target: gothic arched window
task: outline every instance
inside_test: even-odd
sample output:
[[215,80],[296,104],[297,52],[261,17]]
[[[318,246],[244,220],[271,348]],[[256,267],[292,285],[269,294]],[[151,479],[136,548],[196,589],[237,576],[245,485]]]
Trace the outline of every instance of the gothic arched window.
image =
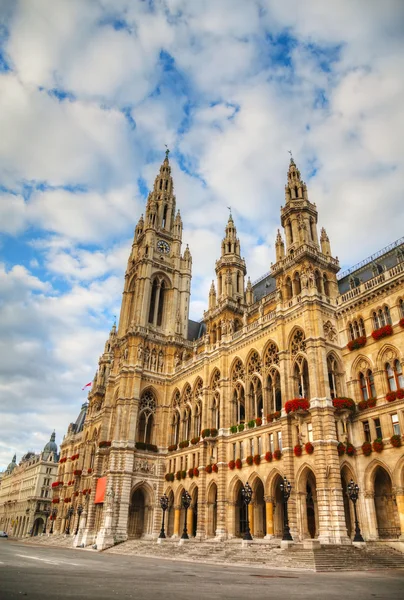
[[338,364],[336,358],[331,354],[327,359],[327,364],[328,376],[330,391],[331,398],[334,398],[340,395],[340,382],[339,378],[340,378],[338,371]]
[[310,399],[310,394],[309,377],[307,360],[301,357],[295,363],[294,369],[295,387],[295,392],[297,397]]
[[163,316],[164,302],[166,289],[165,282],[163,281],[161,282],[160,291],[158,308],[157,317],[157,326],[161,326],[162,324]]
[[139,405],[139,419],[137,441],[147,443],[151,443],[153,428],[154,415],[156,410],[156,401],[153,393],[150,389],[142,393]]
[[386,363],[385,368],[389,390],[390,391],[395,391],[400,388],[404,388],[404,379],[402,367],[400,362],[397,358],[393,363]]

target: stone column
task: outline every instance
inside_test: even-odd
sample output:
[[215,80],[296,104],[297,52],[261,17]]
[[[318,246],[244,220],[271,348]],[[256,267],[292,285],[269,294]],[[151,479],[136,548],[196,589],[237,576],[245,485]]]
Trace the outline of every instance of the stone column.
[[174,519],[174,528],[173,537],[180,537],[180,524],[181,506],[177,505],[175,506]]
[[252,536],[255,532],[254,512],[254,503],[250,503],[248,506],[248,513],[250,530],[252,534]]
[[189,537],[191,537],[193,534],[193,516],[194,518],[193,509],[193,505],[191,505],[188,510],[187,513],[187,529]]
[[365,505],[365,509],[367,517],[367,528],[368,534],[367,538],[370,540],[378,540],[378,534],[377,521],[374,500],[374,492],[370,491],[365,491],[364,495]]
[[266,508],[266,533],[265,537],[266,539],[270,539],[274,537],[274,531],[273,508],[273,498],[269,496],[265,496]]
[[396,500],[398,513],[399,517],[400,527],[400,540],[404,542],[404,488],[397,488],[396,493]]

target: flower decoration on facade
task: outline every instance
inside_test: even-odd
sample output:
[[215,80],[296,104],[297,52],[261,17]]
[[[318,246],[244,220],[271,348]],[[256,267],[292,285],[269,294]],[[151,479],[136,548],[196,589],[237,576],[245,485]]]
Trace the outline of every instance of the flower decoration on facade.
[[165,478],[166,481],[169,482],[173,482],[174,480],[174,473],[166,473]]
[[99,448],[107,448],[111,446],[111,441],[108,441],[104,440],[99,442]]
[[168,446],[168,451],[172,452],[173,451],[177,450],[177,444],[173,444]]
[[361,411],[365,410],[369,408],[373,408],[375,407],[377,402],[377,398],[370,398],[367,400],[361,400],[357,405],[359,410]]
[[250,467],[253,463],[253,457],[254,456],[250,455],[246,457],[246,462]]
[[253,420],[248,421],[247,426],[248,424],[248,428],[254,428],[256,427],[256,423],[255,419],[251,419]]
[[188,471],[188,476],[191,478],[195,477],[194,476],[194,472],[193,468],[190,468]]
[[370,442],[366,441],[362,444],[362,451],[365,456],[369,456],[372,452],[372,445]]
[[205,467],[205,472],[209,474],[213,473],[212,472],[212,465],[210,464],[206,466]]
[[305,398],[297,398],[290,400],[285,403],[285,411],[288,415],[291,412],[295,412],[300,410],[303,411],[308,411],[310,406],[310,405],[309,401]]
[[280,418],[281,416],[281,411],[276,411],[273,413],[271,413],[266,416],[267,423],[270,423]]
[[265,455],[265,460],[268,462],[272,462],[273,456],[271,451],[267,451]]
[[390,439],[391,445],[396,448],[401,446],[402,444],[400,435],[394,434]]
[[362,336],[348,342],[347,346],[350,351],[356,350],[361,348],[365,345],[367,340],[366,336]]
[[199,477],[199,469],[196,467],[194,467],[193,472],[194,472],[194,476],[197,477]]
[[386,394],[386,400],[389,402],[391,402],[397,399],[403,399],[404,397],[404,389],[400,389],[402,388],[399,389],[395,391],[391,391]]
[[349,456],[353,456],[356,454],[356,450],[353,444],[351,443],[347,443],[346,450],[346,454]]
[[215,428],[206,428],[208,429],[204,429],[201,434],[202,438],[212,438],[217,437],[218,433],[218,430]]
[[348,410],[352,412],[355,412],[355,403],[353,399],[352,398],[340,397],[336,397],[338,398],[333,398],[332,402],[334,407],[338,410]]
[[235,462],[235,465],[237,469],[241,469],[242,467],[242,462],[240,458],[237,458]]
[[229,461],[228,466],[230,470],[234,470],[236,465],[235,461],[234,460],[230,460],[232,461]]
[[255,422],[257,427],[262,425],[262,419],[261,417],[257,417],[255,420]]
[[384,447],[384,443],[381,437],[374,439],[372,446],[373,450],[378,453],[382,452],[382,451]]
[[391,325],[386,325],[382,327],[373,331],[371,335],[372,335],[373,339],[377,341],[393,334],[393,329]]
[[282,458],[282,454],[281,450],[277,449],[278,450],[275,450],[273,454],[273,458],[276,460],[280,460]]
[[339,442],[337,446],[337,450],[339,455],[341,456],[345,453],[346,449],[345,443]]
[[189,442],[190,444],[189,440],[184,440],[179,443],[179,448],[182,449],[189,447]]
[[255,454],[253,460],[254,464],[257,466],[259,465],[261,461],[261,457],[260,454]]
[[298,444],[294,446],[294,454],[296,457],[300,457],[302,454],[302,446],[299,444]]
[[81,469],[78,469],[74,470],[73,474],[76,476],[80,476],[82,474],[82,470]]
[[194,445],[198,444],[200,440],[200,438],[199,437],[195,437],[191,439],[191,444]]
[[404,317],[400,319],[399,322],[400,327],[404,328]]
[[53,498],[52,501],[53,504],[59,504],[60,502],[60,498]]
[[216,463],[212,465],[212,470],[214,473],[218,473],[218,466]]
[[87,471],[88,474],[90,474],[94,471],[93,470],[92,468],[88,468]]
[[310,455],[313,454],[314,450],[314,447],[312,443],[311,442],[307,442],[305,445],[305,449],[306,453]]
[[175,477],[178,481],[181,480],[181,471],[177,471]]

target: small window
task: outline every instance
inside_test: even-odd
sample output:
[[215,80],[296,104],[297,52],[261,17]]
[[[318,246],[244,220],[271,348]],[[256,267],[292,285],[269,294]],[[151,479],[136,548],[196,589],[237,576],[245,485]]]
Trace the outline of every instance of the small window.
[[359,376],[360,388],[363,401],[364,400],[368,400],[368,393],[366,381],[365,377],[363,373],[360,373]]
[[281,452],[282,450],[282,432],[280,431],[277,432],[278,448]]
[[365,441],[370,442],[371,440],[370,430],[369,423],[368,421],[363,421],[363,429],[365,440]]
[[272,433],[270,434],[269,435],[269,449],[273,454],[274,450],[274,437]]
[[386,366],[385,366],[388,384],[389,390],[392,391],[396,391],[397,389],[396,380],[395,376],[394,371],[390,363],[386,363]]
[[236,445],[237,444],[233,443],[233,459],[235,462],[236,458]]
[[240,441],[239,446],[240,459],[243,460],[244,456],[243,447],[243,443],[241,442]]
[[262,448],[261,437],[258,437],[257,440],[257,450],[259,455],[261,455],[262,451]]
[[250,455],[254,455],[254,441],[251,437],[250,442]]
[[313,434],[312,423],[308,423],[307,426],[307,432],[308,440],[309,442],[313,442]]
[[398,414],[395,414],[391,415],[393,430],[394,435],[401,435],[400,425],[399,423]]
[[400,299],[399,302],[399,307],[400,315],[403,319],[404,315],[404,300],[402,299]]
[[374,419],[374,423],[376,431],[376,437],[378,438],[382,438],[382,430],[380,420],[381,419],[378,418]]

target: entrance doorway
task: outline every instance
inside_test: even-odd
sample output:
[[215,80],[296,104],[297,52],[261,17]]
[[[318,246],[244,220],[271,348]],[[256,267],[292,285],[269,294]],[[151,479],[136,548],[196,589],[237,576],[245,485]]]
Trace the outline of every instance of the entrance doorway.
[[144,492],[140,489],[138,489],[133,493],[129,510],[129,515],[128,536],[131,538],[140,538],[144,532],[145,510],[145,499]]

